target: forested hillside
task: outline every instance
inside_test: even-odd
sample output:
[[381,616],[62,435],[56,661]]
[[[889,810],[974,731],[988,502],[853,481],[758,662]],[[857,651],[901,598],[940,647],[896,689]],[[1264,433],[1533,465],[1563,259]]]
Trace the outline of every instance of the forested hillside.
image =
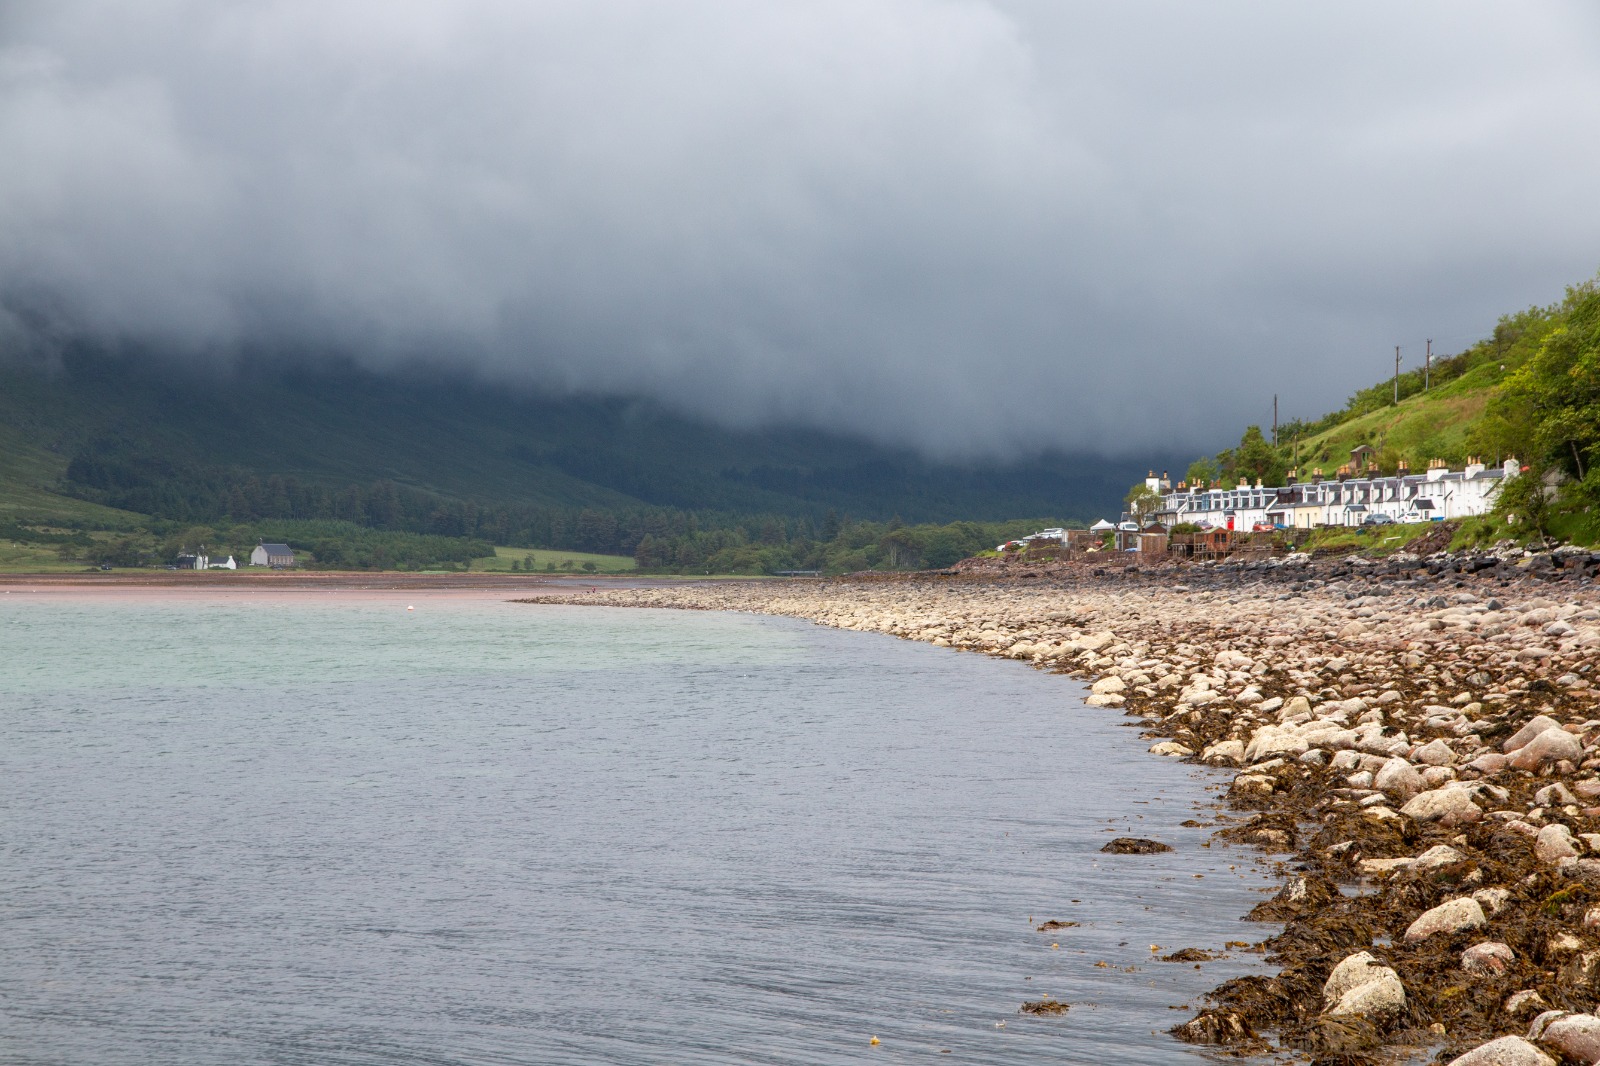
[[1330,476],[1350,459],[1351,449],[1364,444],[1374,448],[1379,472],[1392,475],[1403,460],[1414,470],[1424,470],[1429,460],[1442,459],[1457,469],[1472,455],[1495,463],[1512,456],[1537,477],[1517,480],[1501,502],[1500,514],[1521,516],[1523,529],[1541,534],[1547,530],[1592,542],[1600,532],[1594,517],[1600,498],[1600,340],[1600,281],[1600,277],[1568,288],[1562,300],[1501,317],[1489,335],[1459,353],[1434,359],[1431,370],[1418,366],[1398,375],[1398,402],[1393,378],[1359,391],[1340,409],[1312,422],[1292,421],[1278,427],[1278,445],[1258,426],[1247,427],[1238,447],[1191,463],[1186,472],[1190,482],[1261,478],[1267,485],[1282,484],[1289,469],[1298,467],[1304,476],[1319,467]]
[[[88,529],[158,532],[169,538],[197,528],[223,540],[230,529],[287,531],[290,522],[323,545],[319,557],[346,565],[421,564],[420,554],[445,563],[466,552],[394,543],[390,552],[332,549],[335,542],[354,545],[351,529],[510,545],[636,555],[643,565],[695,569],[709,565],[751,569],[838,565],[916,565],[949,557],[951,537],[973,550],[1001,529],[970,525],[1033,516],[1088,520],[1116,511],[1123,484],[1144,471],[1132,462],[1063,455],[971,467],[929,462],[911,453],[802,429],[738,432],[698,423],[639,401],[524,395],[429,371],[379,375],[341,364],[246,360],[228,373],[144,356],[77,350],[50,368],[0,366],[0,512],[25,526],[45,521]],[[851,529],[872,530],[871,545],[840,543],[826,564],[815,549]],[[966,521],[965,533],[931,538],[896,530]],[[132,537],[119,559],[157,558],[166,548]]]

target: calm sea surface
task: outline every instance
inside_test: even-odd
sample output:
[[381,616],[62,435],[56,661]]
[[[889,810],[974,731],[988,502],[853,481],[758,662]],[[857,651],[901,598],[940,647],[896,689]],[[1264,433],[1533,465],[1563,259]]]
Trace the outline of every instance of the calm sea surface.
[[[1205,812],[1216,777],[1151,755],[1118,713],[1083,708],[1078,685],[1008,662],[768,617],[511,605],[493,600],[355,599],[98,600],[0,595],[0,1062],[81,1064],[1032,1063],[1201,1063],[1200,1055],[1163,1034],[1206,987],[1260,965],[1251,955],[1196,967],[1153,962],[1151,952],[1266,935],[1238,920],[1266,884],[1247,851],[1201,846],[1210,831],[1178,825]],[[1113,831],[1170,841],[1171,855],[1120,858],[1097,851]],[[1021,1017],[1019,1004],[1048,994],[1073,1004],[1064,1018]],[[1053,934],[1033,931],[1046,918],[1082,923]]]

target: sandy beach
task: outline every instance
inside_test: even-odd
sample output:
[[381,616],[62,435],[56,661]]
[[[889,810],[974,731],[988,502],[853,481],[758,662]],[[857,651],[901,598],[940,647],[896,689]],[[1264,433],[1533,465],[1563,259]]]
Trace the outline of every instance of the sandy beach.
[[1600,559],[1583,552],[1533,553],[1504,548],[1497,554],[1313,561],[1303,556],[1244,564],[1043,568],[974,563],[938,575],[620,589],[529,597],[533,602],[768,613],[1019,660],[1090,684],[1089,704],[1143,719],[1152,754],[1230,768],[1233,821],[1218,832],[1284,857],[1284,889],[1248,917],[1287,923],[1261,946],[1280,973],[1225,983],[1175,1036],[1240,1051],[1283,1050],[1320,1061],[1357,1062],[1424,1053],[1470,1065],[1600,1059],[1600,1020],[1589,1014],[1600,991],[1600,727],[1594,667],[1600,660],[1600,598],[1591,582]]

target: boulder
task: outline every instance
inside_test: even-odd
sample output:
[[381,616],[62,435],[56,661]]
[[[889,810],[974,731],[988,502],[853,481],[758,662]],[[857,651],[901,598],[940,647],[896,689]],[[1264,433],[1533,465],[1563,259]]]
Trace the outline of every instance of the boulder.
[[1449,934],[1481,927],[1488,922],[1480,903],[1471,897],[1461,897],[1441,904],[1423,913],[1405,930],[1404,939],[1409,942],[1415,942],[1441,933]]
[[1115,694],[1125,692],[1126,684],[1120,677],[1110,676],[1096,681],[1091,688],[1092,694]]
[[1163,741],[1153,745],[1148,749],[1150,753],[1172,757],[1186,757],[1194,754],[1192,749],[1181,743],[1174,741]]
[[1478,757],[1467,763],[1467,767],[1486,775],[1493,775],[1505,769],[1508,764],[1507,756],[1496,753],[1489,753]]
[[1534,844],[1535,855],[1543,862],[1554,863],[1560,859],[1576,857],[1580,853],[1570,829],[1563,824],[1555,823],[1544,827],[1537,832]]
[[1518,750],[1533,740],[1537,735],[1550,729],[1561,729],[1560,723],[1549,717],[1541,714],[1532,719],[1502,744],[1502,750],[1508,754]]
[[1517,769],[1533,771],[1560,760],[1567,760],[1575,764],[1583,760],[1582,742],[1576,736],[1558,727],[1543,731],[1511,754],[1508,761],[1510,766]]
[[1433,789],[1441,787],[1450,782],[1456,780],[1456,772],[1454,768],[1445,766],[1428,766],[1421,773],[1421,778],[1426,789]]
[[1482,812],[1473,801],[1471,792],[1462,787],[1445,787],[1418,793],[1401,808],[1401,813],[1419,822],[1439,824],[1448,827],[1475,822],[1482,818]]
[[1244,757],[1246,762],[1255,762],[1275,756],[1284,755],[1298,757],[1310,748],[1308,742],[1292,729],[1270,726],[1266,726],[1256,732],[1247,746]]
[[1410,861],[1411,868],[1418,871],[1429,871],[1464,861],[1467,857],[1454,847],[1440,844],[1430,848]]
[[1455,760],[1454,751],[1441,739],[1436,739],[1422,746],[1412,753],[1412,761],[1426,765],[1440,767],[1452,765]]
[[1245,749],[1245,745],[1242,741],[1230,739],[1218,742],[1205,748],[1202,753],[1202,760],[1209,764],[1226,764],[1237,765],[1243,762]]
[[1506,1036],[1486,1043],[1451,1061],[1447,1066],[1557,1066],[1556,1061],[1533,1044],[1520,1037]]
[[1546,1024],[1539,1039],[1548,1047],[1555,1049],[1567,1060],[1589,1063],[1600,1061],[1600,1019],[1588,1014],[1568,1014]]
[[1389,759],[1373,777],[1372,786],[1392,797],[1405,801],[1424,791],[1424,783],[1420,774],[1406,759],[1396,757]]
[[1359,1015],[1373,1017],[1395,1014],[1403,1010],[1406,1002],[1404,989],[1397,973],[1391,968],[1381,963],[1368,952],[1363,951],[1347,957],[1330,974],[1323,991],[1325,1012],[1332,1015]]
[[1467,973],[1480,976],[1493,976],[1504,972],[1515,958],[1514,952],[1508,945],[1498,942],[1483,942],[1466,949],[1461,956],[1462,967]]

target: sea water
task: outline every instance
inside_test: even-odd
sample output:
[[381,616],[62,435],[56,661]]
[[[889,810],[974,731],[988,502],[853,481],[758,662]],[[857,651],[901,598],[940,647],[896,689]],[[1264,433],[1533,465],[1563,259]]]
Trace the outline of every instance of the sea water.
[[[1157,954],[1265,935],[1239,921],[1268,883],[1248,852],[1208,843],[1210,829],[1179,824],[1209,817],[1217,776],[1151,755],[1119,712],[1084,707],[1081,686],[1021,664],[773,617],[419,599],[238,594],[166,599],[4,595],[0,611],[0,1062],[65,1064],[1094,1063],[1200,1062],[1199,1053],[1165,1035],[1211,985],[1262,965],[1249,953],[1201,966],[1157,962]],[[1117,833],[1159,837],[1176,850],[1151,857],[1100,853]],[[1060,1017],[1021,1016],[1019,1006],[1049,996],[1072,1005]],[[1038,933],[1049,919],[1078,925]]]

